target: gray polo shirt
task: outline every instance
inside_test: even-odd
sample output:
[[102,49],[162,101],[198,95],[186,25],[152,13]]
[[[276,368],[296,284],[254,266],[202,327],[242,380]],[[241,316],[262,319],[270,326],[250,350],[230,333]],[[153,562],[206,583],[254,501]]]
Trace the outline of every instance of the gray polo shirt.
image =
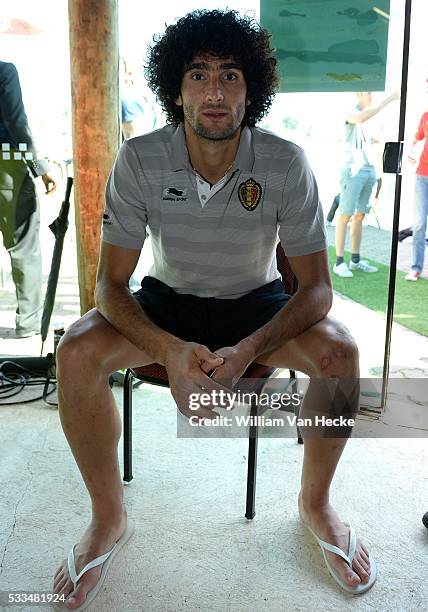
[[190,164],[186,146],[183,125],[175,126],[169,125],[157,131],[125,141],[119,151],[107,183],[102,238],[105,242],[130,249],[141,250],[148,229],[151,237],[154,262],[148,274],[165,283],[179,293],[189,293],[200,297],[237,298],[280,277],[276,265],[276,244],[280,241],[287,256],[299,256],[326,249],[326,239],[323,215],[315,179],[302,149],[296,145],[262,129],[245,127],[242,131],[237,155],[222,187],[202,207],[198,194],[195,174]]

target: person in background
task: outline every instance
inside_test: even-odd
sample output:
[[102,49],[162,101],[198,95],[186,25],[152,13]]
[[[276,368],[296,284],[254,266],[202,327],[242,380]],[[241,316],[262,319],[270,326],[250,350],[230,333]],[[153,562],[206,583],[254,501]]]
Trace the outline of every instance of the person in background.
[[40,332],[40,324],[42,305],[42,271],[39,235],[40,217],[39,204],[33,179],[40,176],[46,188],[46,193],[51,194],[56,188],[56,183],[48,173],[49,167],[46,161],[37,158],[36,147],[28,122],[23,102],[19,76],[14,64],[0,61],[0,230],[11,261],[12,275],[16,290],[17,305],[15,327],[15,337],[19,338],[28,337]]
[[126,61],[121,56],[119,69],[120,79],[120,91],[121,117],[122,135],[124,140],[140,135],[143,131],[141,124],[141,120],[144,114],[144,109],[141,103],[141,96],[139,96],[134,84],[133,75]]
[[[378,105],[372,106],[372,92],[357,92],[358,102],[356,108],[346,119],[345,127],[346,135],[346,160],[341,172],[340,211],[340,215],[337,221],[335,238],[336,246],[336,262],[333,268],[333,273],[342,277],[353,277],[352,269],[370,273],[377,272],[377,268],[371,265],[360,257],[360,251],[362,235],[362,223],[366,214],[370,209],[370,199],[373,188],[376,182],[376,161],[374,157],[376,140],[370,137],[366,128],[363,124],[376,115],[393,101],[399,99],[398,91],[383,99]],[[351,217],[351,259],[349,267],[344,260],[344,250],[347,226]]]
[[[122,141],[138,136],[145,132],[143,124],[144,109],[140,101],[142,97],[138,92],[135,86],[132,72],[127,61],[122,57],[120,57],[119,71],[120,85],[120,104],[122,136]],[[131,276],[129,283],[130,288],[135,291],[140,288],[140,281],[137,276],[135,269]]]
[[409,281],[417,281],[423,271],[425,252],[425,239],[427,223],[428,205],[428,112],[424,112],[422,116],[416,133],[413,141],[411,150],[408,158],[411,163],[415,164],[416,160],[413,151],[415,144],[424,139],[424,145],[416,171],[415,182],[414,216],[413,239],[413,245],[412,268],[404,278]]

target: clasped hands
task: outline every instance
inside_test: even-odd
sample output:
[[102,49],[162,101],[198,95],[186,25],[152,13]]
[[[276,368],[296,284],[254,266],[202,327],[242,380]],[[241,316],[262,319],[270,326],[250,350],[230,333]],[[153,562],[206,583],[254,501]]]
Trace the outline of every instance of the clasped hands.
[[214,408],[231,406],[230,398],[233,394],[232,389],[253,360],[253,355],[243,344],[222,348],[213,352],[203,345],[186,341],[178,350],[169,352],[165,359],[165,366],[167,370],[172,395],[180,412],[188,418],[197,416],[201,419],[213,419],[219,416]]

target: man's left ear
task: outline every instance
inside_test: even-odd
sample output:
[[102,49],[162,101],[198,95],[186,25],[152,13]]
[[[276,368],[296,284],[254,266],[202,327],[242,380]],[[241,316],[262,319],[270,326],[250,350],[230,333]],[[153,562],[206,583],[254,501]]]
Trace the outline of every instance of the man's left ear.
[[246,102],[246,106],[250,105],[251,104],[251,100],[249,99],[247,99]]

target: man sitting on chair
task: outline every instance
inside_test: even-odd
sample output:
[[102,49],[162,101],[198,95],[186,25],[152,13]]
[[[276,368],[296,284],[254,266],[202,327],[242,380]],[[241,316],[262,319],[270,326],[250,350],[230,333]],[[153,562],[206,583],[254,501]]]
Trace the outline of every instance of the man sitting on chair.
[[[221,380],[236,381],[253,361],[269,366],[299,370],[314,379],[359,379],[358,350],[347,329],[328,315],[333,299],[327,258],[324,222],[315,179],[301,148],[255,126],[269,109],[277,86],[276,62],[269,44],[269,34],[250,18],[240,17],[236,12],[199,10],[179,19],[151,48],[145,74],[168,118],[166,128],[123,142],[107,184],[103,232],[96,291],[96,307],[69,328],[57,350],[61,423],[91,498],[93,519],[68,562],[62,562],[55,576],[54,591],[68,597],[66,606],[74,610],[97,593],[112,554],[128,539],[132,531],[125,508],[117,452],[121,424],[108,383],[110,372],[157,362],[167,370],[172,395],[183,415],[213,418],[217,414],[208,407],[190,411],[188,393],[222,389]],[[329,502],[330,483],[351,430],[344,436],[305,436],[299,510],[303,520],[319,538],[345,552],[325,552],[331,570],[345,589],[356,592],[370,588],[376,577],[376,567],[363,543],[354,539]],[[155,264],[135,295],[127,287],[144,242],[147,227],[150,231]],[[284,293],[274,257],[279,238],[298,281],[298,292],[291,298]],[[79,576],[79,572],[101,554],[98,564]],[[358,407],[358,394],[354,394],[351,407],[354,414]]]

